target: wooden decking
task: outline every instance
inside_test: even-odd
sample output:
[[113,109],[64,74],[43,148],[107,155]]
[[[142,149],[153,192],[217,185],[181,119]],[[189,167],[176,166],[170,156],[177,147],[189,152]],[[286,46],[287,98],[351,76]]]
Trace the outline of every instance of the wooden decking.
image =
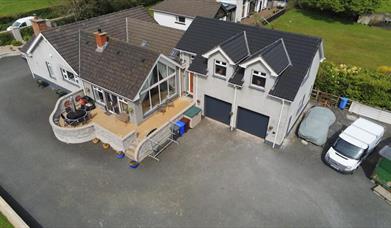
[[[91,111],[91,118],[88,122],[83,125],[76,126],[76,127],[81,127],[88,124],[95,123],[113,133],[119,137],[122,138],[126,136],[132,132],[136,132],[138,135],[138,140],[140,141],[144,139],[152,130],[157,129],[161,127],[173,118],[182,112],[188,107],[192,104],[192,99],[185,97],[181,97],[170,103],[167,107],[160,107],[160,109],[156,111],[143,122],[137,126],[137,125],[130,123],[126,123],[118,119],[116,115],[112,114],[110,115],[106,114],[104,110],[99,107]],[[65,127],[74,128],[71,126],[65,126],[64,120],[61,118],[59,123],[61,127]]]
[[136,126],[134,124],[130,123],[126,123],[118,119],[114,114],[110,115],[106,114],[105,111],[100,108],[95,109],[90,112],[92,117],[91,121],[98,124],[102,127],[122,138],[129,134],[130,133],[136,130]]
[[171,104],[164,108],[163,107],[158,111],[157,111],[148,118],[137,127],[138,137],[141,140],[145,138],[152,130],[157,129],[161,127],[166,123],[176,116],[182,112],[184,112],[186,108],[190,106],[192,103],[192,99],[185,97],[181,97],[172,102]]

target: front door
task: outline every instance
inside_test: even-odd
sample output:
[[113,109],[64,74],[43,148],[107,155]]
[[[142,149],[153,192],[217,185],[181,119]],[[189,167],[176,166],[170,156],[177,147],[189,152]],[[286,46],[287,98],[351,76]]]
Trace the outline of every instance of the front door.
[[118,97],[117,96],[107,92],[105,92],[106,103],[106,107],[109,112],[119,114],[118,99]]
[[188,76],[189,74],[188,83],[188,94],[193,95],[194,93],[194,73],[189,73]]

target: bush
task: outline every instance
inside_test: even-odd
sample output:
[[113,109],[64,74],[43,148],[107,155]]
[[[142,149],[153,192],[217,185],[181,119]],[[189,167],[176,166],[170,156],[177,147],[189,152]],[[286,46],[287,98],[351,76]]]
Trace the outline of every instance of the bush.
[[32,36],[34,32],[32,27],[30,26],[31,27],[26,27],[21,29],[20,32],[22,37],[29,36],[31,37]]
[[12,40],[11,43],[12,46],[21,46],[23,43],[20,41],[16,40]]
[[297,4],[302,7],[306,7],[316,9],[323,11],[327,11],[348,16],[356,16],[373,12],[380,7],[380,0],[297,0]]
[[381,66],[377,69],[379,73],[381,73],[391,75],[391,66]]
[[0,33],[0,46],[8,45],[11,44],[12,40],[14,40],[14,39],[13,35],[9,32],[4,32],[6,33]]
[[315,85],[315,88],[338,96],[344,96],[368,105],[384,108],[391,110],[391,75],[384,74],[370,69],[364,69],[354,66],[350,66],[343,64],[338,65],[328,62],[324,62],[320,67]]

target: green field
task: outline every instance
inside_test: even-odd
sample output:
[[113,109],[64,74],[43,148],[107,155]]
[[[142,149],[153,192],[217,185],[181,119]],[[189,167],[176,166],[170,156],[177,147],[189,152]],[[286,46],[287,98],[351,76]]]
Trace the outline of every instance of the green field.
[[318,13],[295,9],[291,9],[286,14],[275,20],[272,24],[275,29],[280,30],[316,36],[322,37],[324,40],[326,58],[332,62],[350,64],[375,69],[382,65],[391,65],[391,30],[389,30],[361,25],[352,22],[337,20],[324,16],[322,16]]
[[3,16],[14,16],[12,15],[28,12],[30,11],[44,8],[61,4],[62,0],[0,0],[0,17]]
[[382,0],[381,3],[381,4],[380,8],[376,10],[376,12],[380,12],[382,13],[386,12],[391,13],[391,0]]
[[0,213],[0,228],[13,228],[13,226],[8,222],[7,218]]

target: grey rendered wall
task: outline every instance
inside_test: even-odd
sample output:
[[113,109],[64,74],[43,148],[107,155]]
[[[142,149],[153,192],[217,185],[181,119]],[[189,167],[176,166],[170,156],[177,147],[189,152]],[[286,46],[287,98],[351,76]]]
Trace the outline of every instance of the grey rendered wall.
[[[286,129],[285,132],[288,132],[290,129],[298,119],[302,113],[302,109],[307,105],[310,99],[313,86],[315,82],[320,63],[321,59],[321,56],[319,50],[314,57],[310,70],[308,72],[308,77],[306,81],[301,85],[301,87],[292,104],[289,111],[288,118],[292,117],[289,128]],[[301,100],[302,100],[305,95],[305,98],[303,107],[300,107]],[[297,113],[299,109],[301,109],[298,114]]]
[[[76,75],[77,74],[69,65],[48,42],[44,39],[42,39],[37,46],[33,52],[32,55],[27,57],[27,61],[29,66],[32,73],[37,75],[47,80],[52,83],[57,85],[69,91],[74,92],[80,89],[82,83],[80,79],[80,85],[76,85],[70,82],[64,80],[61,72],[60,67]],[[54,73],[55,79],[52,79],[49,75],[46,64],[46,61],[51,63]]]
[[[245,73],[243,87],[237,91],[237,101],[235,107],[233,107],[233,112],[234,114],[231,119],[231,127],[236,128],[236,111],[238,106],[239,106],[270,117],[269,122],[269,128],[273,128],[268,133],[266,140],[272,142],[274,142],[277,131],[277,127],[282,105],[282,100],[270,97],[268,94],[269,90],[273,87],[275,80],[261,63],[256,63],[250,66],[249,66]],[[208,60],[208,77],[198,76],[196,80],[197,89],[196,90],[196,98],[199,102],[199,107],[203,109],[204,107],[204,96],[205,94],[233,104],[234,102],[234,87],[228,84],[228,78],[225,80],[213,76],[214,68],[214,60],[227,61],[221,54],[216,53]],[[265,91],[264,91],[250,87],[250,85],[252,70],[261,71],[267,73],[267,81]],[[290,103],[285,103],[285,107],[283,110],[279,131],[279,135],[276,139],[276,144],[281,144],[284,138],[283,130],[286,129],[288,111]],[[233,67],[229,66],[227,70],[227,75],[231,76],[233,73]]]

